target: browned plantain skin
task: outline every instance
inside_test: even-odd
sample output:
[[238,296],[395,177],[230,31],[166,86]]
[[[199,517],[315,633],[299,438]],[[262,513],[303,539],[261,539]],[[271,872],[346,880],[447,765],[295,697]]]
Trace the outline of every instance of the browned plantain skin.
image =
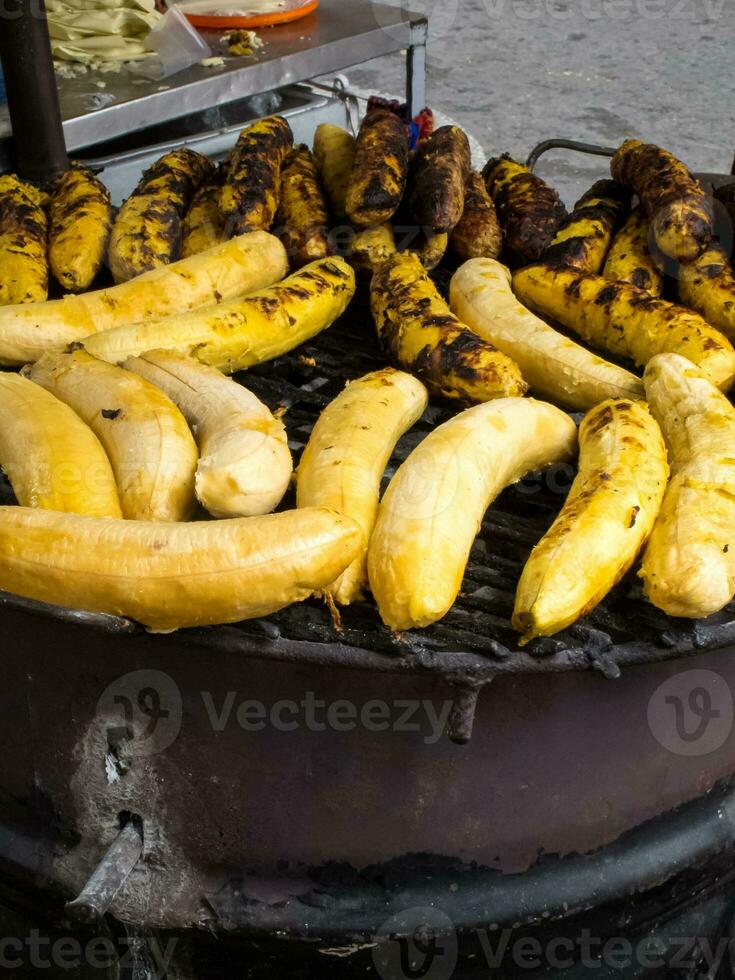
[[553,241],[543,253],[542,261],[551,264],[565,265],[596,274],[600,272],[614,235],[626,216],[630,205],[630,192],[615,181],[607,179],[597,181],[576,203],[572,212],[561,225]]
[[712,214],[705,195],[698,182],[681,161],[667,151],[653,144],[645,144],[638,140],[626,140],[611,159],[611,173],[613,178],[631,189],[637,196],[651,223],[656,244],[665,255],[683,261],[690,261],[697,257],[712,237]]
[[256,122],[241,132],[231,156],[227,175],[220,197],[220,208],[231,234],[239,234],[254,230],[268,230],[274,221],[279,201],[282,164],[293,144],[293,134],[287,121],[281,116],[271,116]]
[[346,201],[347,218],[360,228],[382,224],[391,218],[399,206],[406,186],[409,158],[408,144],[404,122],[390,110],[374,109],[367,113],[361,125],[357,140],[355,156]]
[[554,237],[567,212],[556,191],[526,167],[516,162],[507,154],[500,158],[489,160],[482,172],[489,193],[494,202],[502,230],[506,249],[512,262],[523,264],[537,260]]
[[470,146],[466,135],[458,126],[448,125],[439,128],[419,147],[414,156],[409,170],[408,213],[416,223],[438,232],[449,232],[458,224],[464,209],[465,186],[470,169]]
[[26,183],[14,175],[0,175],[0,305],[38,302],[46,299],[48,291],[47,234],[47,221],[43,196],[34,186]]
[[488,192],[482,177],[477,171],[471,170],[466,181],[463,214],[450,235],[450,247],[459,258],[465,260],[482,257],[487,258],[498,258],[502,249],[502,235],[494,204]]
[[331,253],[328,235],[328,214],[326,201],[313,155],[306,145],[301,144],[293,149],[286,158],[281,171],[281,195],[276,220],[279,235],[287,252],[291,269],[297,269],[310,262],[325,257]]

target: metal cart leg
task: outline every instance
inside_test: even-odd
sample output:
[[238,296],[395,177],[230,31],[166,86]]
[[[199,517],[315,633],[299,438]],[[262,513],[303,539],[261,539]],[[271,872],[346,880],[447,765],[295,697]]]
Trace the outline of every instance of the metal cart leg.
[[414,119],[426,106],[426,47],[428,28],[428,22],[424,21],[414,26],[412,30],[412,42],[407,51],[406,74],[406,100],[409,111],[409,118]]

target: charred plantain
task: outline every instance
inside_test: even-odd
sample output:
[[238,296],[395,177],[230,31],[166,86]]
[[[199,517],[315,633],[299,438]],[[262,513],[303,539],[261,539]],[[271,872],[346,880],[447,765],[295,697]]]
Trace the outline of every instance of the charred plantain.
[[88,169],[81,168],[68,171],[59,177],[52,188],[49,204],[49,232],[48,255],[51,271],[61,286],[70,292],[80,292],[89,288],[102,267],[112,224],[113,211],[108,190]]
[[615,232],[623,221],[630,204],[630,192],[612,180],[599,180],[576,203],[573,211],[560,227],[556,235],[542,257],[543,262],[568,266],[596,274],[601,271]]
[[108,252],[109,265],[116,283],[124,282],[138,275],[177,260],[180,254],[182,229],[182,220],[196,190],[213,172],[213,165],[205,156],[187,148],[182,148],[164,155],[144,173],[137,187],[123,205],[112,228]]
[[505,245],[511,259],[520,264],[537,260],[553,238],[567,213],[556,191],[526,167],[506,155],[500,158],[488,161],[483,172],[488,191],[494,201],[503,234]]
[[367,227],[382,224],[391,218],[400,204],[406,184],[409,158],[408,145],[405,126],[401,119],[393,112],[375,108],[366,114],[359,131],[352,170],[346,198],[346,215],[357,227]]
[[35,187],[22,181],[14,175],[2,175],[0,179],[0,305],[44,301],[48,295],[47,220],[43,205],[43,196]]
[[450,248],[460,259],[467,260],[474,258],[498,258],[502,249],[502,235],[493,201],[488,192],[482,177],[477,171],[471,170],[466,181],[463,213],[458,223],[454,228],[450,237]]
[[416,374],[433,394],[466,403],[481,402],[504,396],[522,396],[528,388],[516,363],[472,331],[454,316],[440,296],[417,256],[408,252],[393,255],[375,270],[371,285],[371,307],[378,334],[385,350],[397,365]]
[[328,216],[326,203],[315,162],[310,150],[303,144],[296,147],[288,154],[282,168],[280,202],[276,220],[280,236],[288,255],[291,268],[297,269],[310,262],[328,256],[331,251],[328,235]]
[[625,282],[646,290],[653,296],[660,296],[663,289],[663,275],[649,249],[649,233],[650,225],[641,208],[637,207],[632,212],[623,226],[614,238],[602,272],[606,279]]
[[372,273],[377,266],[396,252],[396,246],[392,224],[388,222],[381,225],[370,228],[361,229],[355,234],[348,259],[355,269]]
[[232,235],[254,230],[268,230],[274,221],[279,202],[282,165],[293,144],[293,134],[287,121],[279,116],[271,116],[256,122],[242,131],[232,153],[226,179],[220,195],[220,209]]
[[698,313],[713,326],[720,330],[731,340],[735,338],[735,277],[731,265],[721,247],[711,245],[694,261],[680,266],[678,272],[678,285],[679,297],[682,303]]
[[412,160],[409,173],[408,212],[412,220],[423,227],[438,232],[449,232],[458,224],[464,209],[465,186],[470,170],[470,146],[466,135],[458,126],[448,125],[438,129],[424,142],[420,145]]
[[690,261],[698,256],[712,238],[712,213],[706,197],[698,182],[681,161],[665,150],[655,145],[632,139],[624,141],[611,160],[611,173],[614,179],[628,187],[637,195],[651,224],[654,238],[659,249],[667,256],[682,261]]
[[199,187],[194,196],[184,218],[182,240],[181,257],[186,258],[200,253],[222,243],[227,237],[224,220],[219,209],[219,200],[226,170],[221,164],[214,175]]

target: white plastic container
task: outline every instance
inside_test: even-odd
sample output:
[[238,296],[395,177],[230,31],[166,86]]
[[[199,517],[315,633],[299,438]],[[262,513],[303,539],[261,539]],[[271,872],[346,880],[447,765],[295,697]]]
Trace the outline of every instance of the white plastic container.
[[158,59],[149,59],[138,69],[146,74],[154,73],[156,78],[165,78],[212,56],[212,52],[209,46],[180,10],[177,4],[173,4],[155,27],[151,29],[146,39],[146,45],[157,52]]

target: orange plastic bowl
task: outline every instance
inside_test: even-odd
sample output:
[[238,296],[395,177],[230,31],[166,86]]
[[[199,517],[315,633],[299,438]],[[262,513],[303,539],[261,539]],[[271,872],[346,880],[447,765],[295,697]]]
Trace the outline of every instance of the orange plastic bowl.
[[220,30],[231,28],[254,29],[260,27],[270,27],[298,20],[307,16],[318,8],[320,0],[290,0],[289,5],[283,11],[247,16],[219,16],[208,14],[185,14],[190,23],[198,29]]

